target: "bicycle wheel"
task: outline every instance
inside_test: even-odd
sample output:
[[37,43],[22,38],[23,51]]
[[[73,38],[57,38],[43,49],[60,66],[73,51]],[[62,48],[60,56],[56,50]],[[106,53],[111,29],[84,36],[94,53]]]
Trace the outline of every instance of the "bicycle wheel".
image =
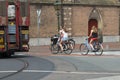
[[73,47],[74,50],[75,46],[75,41],[72,39],[67,40],[70,42],[68,43],[71,43]]
[[83,43],[81,45],[80,43],[79,49],[82,55],[87,55],[89,51],[89,50],[86,45],[87,44]]
[[70,48],[70,44],[63,44],[64,53],[69,55],[70,54],[71,54],[73,50],[74,49]]
[[103,49],[101,44],[97,44],[95,47],[95,55],[99,56],[103,54]]
[[52,45],[51,48],[51,53],[56,54],[59,52],[59,47],[56,43],[56,45]]
[[53,44],[50,44],[49,46],[49,50],[52,51],[52,48]]

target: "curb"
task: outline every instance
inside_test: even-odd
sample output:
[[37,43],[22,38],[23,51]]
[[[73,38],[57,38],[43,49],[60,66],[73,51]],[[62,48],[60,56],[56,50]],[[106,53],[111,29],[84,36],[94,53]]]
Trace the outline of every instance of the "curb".
[[[120,51],[115,51],[111,50],[113,51],[103,51],[103,54],[100,56],[105,55],[114,55],[112,56],[116,55],[120,55]],[[76,51],[76,52],[71,53],[73,54],[82,55],[80,52]],[[89,52],[88,55],[95,55],[94,52]]]

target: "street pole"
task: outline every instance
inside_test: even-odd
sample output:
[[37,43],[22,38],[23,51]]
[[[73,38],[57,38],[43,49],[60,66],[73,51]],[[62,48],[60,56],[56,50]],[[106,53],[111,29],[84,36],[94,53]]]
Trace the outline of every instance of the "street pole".
[[40,39],[39,41],[40,35],[40,18],[41,10],[39,8],[37,11],[37,18],[38,30],[38,45],[40,45]]
[[60,0],[61,4],[60,6],[61,6],[60,10],[61,16],[61,26],[64,27],[64,20],[63,19],[64,17],[63,12],[64,14],[63,5],[63,0]]
[[58,23],[58,33],[60,29],[60,15],[59,11],[57,11],[57,15]]
[[59,32],[61,24],[61,0],[56,0],[54,4],[54,7],[57,13],[58,26],[58,32]]

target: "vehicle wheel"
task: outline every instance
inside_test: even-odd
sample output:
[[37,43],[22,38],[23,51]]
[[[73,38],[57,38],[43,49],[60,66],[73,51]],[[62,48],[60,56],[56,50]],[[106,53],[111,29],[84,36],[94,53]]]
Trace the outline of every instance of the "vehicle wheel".
[[52,44],[51,49],[52,54],[57,54],[59,52],[59,48],[58,45],[53,45]]
[[103,50],[101,46],[99,45],[100,44],[96,45],[95,51],[95,55],[99,56],[103,54]]
[[69,44],[65,44],[64,47],[64,53],[69,55],[69,54],[73,53],[71,52],[74,50],[69,47],[70,45]]
[[86,45],[87,44],[82,43],[81,45],[80,43],[79,49],[82,55],[87,55],[89,51],[89,50]]
[[75,46],[75,41],[72,39],[67,40],[72,44],[74,50]]
[[73,50],[68,48],[68,49],[64,51],[64,53],[69,55],[70,54],[71,54]]
[[12,54],[12,53],[8,51],[3,53],[2,52],[2,57],[10,58]]
[[53,44],[50,44],[49,49],[51,52],[52,50],[52,48]]

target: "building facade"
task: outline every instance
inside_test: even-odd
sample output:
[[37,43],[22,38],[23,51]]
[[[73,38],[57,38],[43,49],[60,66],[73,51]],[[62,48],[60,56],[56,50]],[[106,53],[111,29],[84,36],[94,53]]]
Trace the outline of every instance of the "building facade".
[[[120,40],[120,4],[119,0],[59,0],[63,2],[62,3],[60,10],[59,19],[59,24],[66,27],[70,36],[75,37],[76,39],[80,37],[85,37],[89,35],[91,28],[93,25],[97,27],[99,32],[99,36],[101,40],[111,42],[119,42]],[[35,1],[31,1],[31,5],[30,10],[31,17],[30,36],[32,38],[49,38],[53,35],[58,33],[58,15],[56,10],[55,9],[55,4],[54,6],[55,0],[33,0]],[[39,14],[39,10],[40,12],[40,17]]]

